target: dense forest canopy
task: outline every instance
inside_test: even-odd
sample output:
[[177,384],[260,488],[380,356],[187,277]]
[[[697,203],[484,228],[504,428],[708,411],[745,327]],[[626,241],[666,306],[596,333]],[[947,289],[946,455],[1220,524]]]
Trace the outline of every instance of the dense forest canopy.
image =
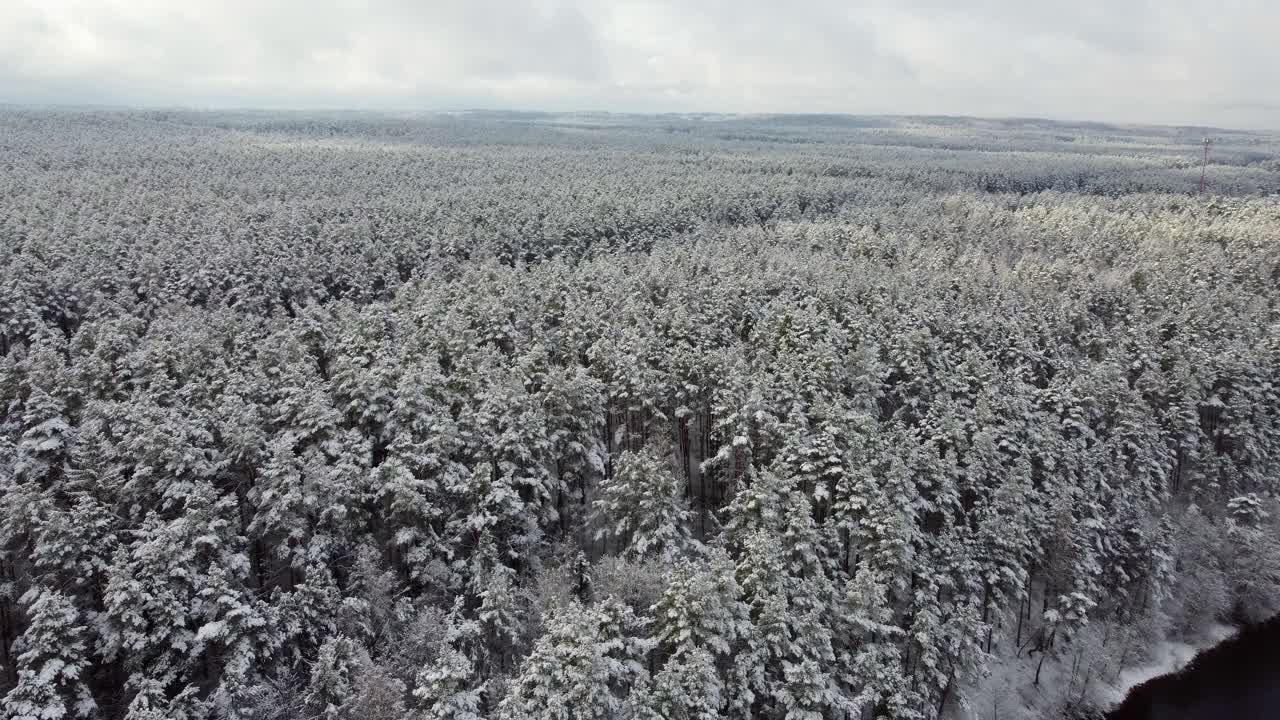
[[[1035,686],[1039,712],[1088,713],[1104,685],[1163,637],[1190,637],[1214,622],[1264,619],[1280,608],[1280,138],[1257,133],[1022,120],[495,113],[412,115],[64,111],[0,110],[0,707],[5,717],[146,719],[847,718],[1017,717]],[[1204,135],[1213,135],[1206,195],[1196,195]]]

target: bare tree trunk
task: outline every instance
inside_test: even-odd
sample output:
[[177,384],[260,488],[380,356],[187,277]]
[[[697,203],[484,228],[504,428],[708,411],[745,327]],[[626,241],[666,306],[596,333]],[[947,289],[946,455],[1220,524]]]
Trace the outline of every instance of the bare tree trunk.
[[1018,612],[1018,618],[1015,642],[1015,648],[1018,648],[1020,653],[1023,624],[1024,607],[1029,603],[1029,597],[1020,599],[1020,602]]
[[991,649],[992,635],[992,627],[989,622],[990,610],[989,602],[991,589],[989,581],[984,578],[983,585],[983,596],[982,603],[983,609],[982,622],[987,625],[985,645],[985,651],[989,653]]
[[[9,598],[0,598],[0,665],[3,669],[3,676],[0,676],[0,685],[6,688],[12,688],[17,682],[17,675],[13,657],[10,651],[15,632]],[[11,579],[10,563],[5,552],[0,556],[0,580],[7,580]]]
[[[612,402],[606,404],[605,415],[605,445],[606,451],[605,478],[610,481],[614,476],[614,459],[615,449],[614,442],[615,426]],[[601,557],[602,553],[596,551],[596,535],[592,531],[590,540],[592,552],[587,555],[593,555],[597,558]]]
[[952,690],[954,679],[954,675],[949,673],[948,679],[940,699],[937,711],[938,716],[940,717],[946,705]]
[[[696,511],[697,515],[697,535],[700,540],[705,540],[706,534],[706,520],[707,504],[706,499],[708,471],[702,469],[700,464],[698,474]],[[704,463],[710,454],[710,419],[708,413],[699,413],[699,439],[701,447],[701,459]]]
[[1047,643],[1041,650],[1041,656],[1038,662],[1034,682],[1035,687],[1039,687],[1041,675],[1041,671],[1046,657],[1053,644],[1053,641],[1056,635],[1056,628],[1050,633]]

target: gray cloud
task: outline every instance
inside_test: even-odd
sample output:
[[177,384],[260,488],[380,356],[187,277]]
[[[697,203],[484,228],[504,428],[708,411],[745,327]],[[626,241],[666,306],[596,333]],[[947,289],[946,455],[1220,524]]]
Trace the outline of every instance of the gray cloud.
[[1280,43],[1280,7],[1267,0],[1164,0],[1077,0],[1063,4],[1008,0],[792,0],[786,3],[758,0],[231,0],[175,3],[168,0],[10,0],[0,4],[0,101],[213,106],[439,108],[468,106],[656,111],[916,113],[1047,116],[1068,118],[1280,127]]

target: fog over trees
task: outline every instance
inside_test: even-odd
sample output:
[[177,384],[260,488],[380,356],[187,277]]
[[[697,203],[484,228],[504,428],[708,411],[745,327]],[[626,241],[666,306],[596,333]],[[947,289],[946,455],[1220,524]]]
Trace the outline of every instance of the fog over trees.
[[[1104,707],[1123,668],[1141,665],[1163,640],[1193,641],[1217,624],[1264,620],[1280,610],[1280,136],[1219,130],[942,118],[553,115],[486,112],[422,115],[9,110],[0,117],[0,716],[25,719],[234,720],[733,719],[1084,717]],[[1206,194],[1197,194],[1204,135],[1213,137]]]

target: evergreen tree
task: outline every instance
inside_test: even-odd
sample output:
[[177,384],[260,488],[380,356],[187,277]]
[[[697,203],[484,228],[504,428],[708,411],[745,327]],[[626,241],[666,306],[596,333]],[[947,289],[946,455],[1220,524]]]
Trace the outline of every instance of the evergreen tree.
[[56,590],[34,587],[21,598],[30,619],[28,626],[15,645],[18,652],[18,683],[3,697],[2,706],[7,716],[19,720],[44,720],[93,716],[98,710],[87,683],[91,660],[87,641],[89,633],[84,618],[71,599]]
[[608,720],[621,711],[626,690],[647,676],[642,660],[650,644],[640,636],[640,622],[629,609],[615,600],[607,599],[595,606],[585,606],[574,600],[547,619],[546,629],[521,667],[499,707],[499,716],[505,718],[552,718],[558,720]]
[[671,470],[670,461],[662,454],[652,449],[638,452],[624,451],[616,461],[613,475],[604,479],[599,488],[594,507],[597,540],[611,537],[623,558],[671,557],[689,547],[692,540],[690,532],[691,516],[685,501],[684,481]]

